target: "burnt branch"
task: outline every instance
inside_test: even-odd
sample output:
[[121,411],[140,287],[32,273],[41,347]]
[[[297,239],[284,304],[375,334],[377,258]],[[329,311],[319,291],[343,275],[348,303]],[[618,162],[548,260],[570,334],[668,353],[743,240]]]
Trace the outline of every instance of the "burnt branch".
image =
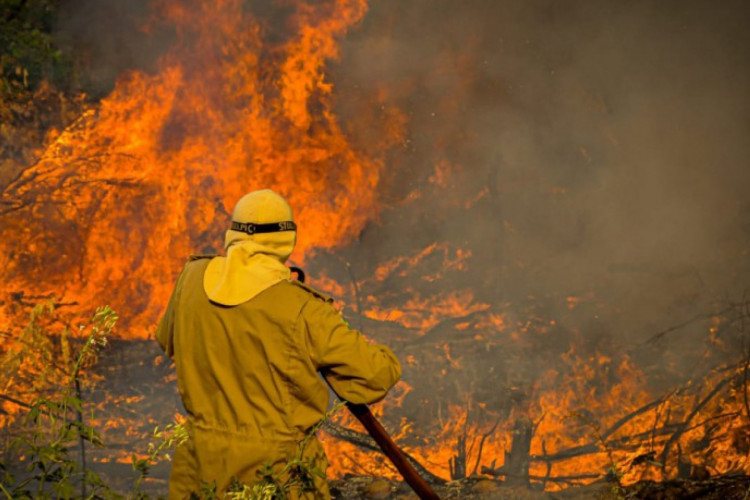
[[358,329],[361,331],[363,330],[363,310],[361,301],[359,285],[357,280],[352,266],[350,262],[342,257],[338,257],[343,263],[349,275],[349,277],[353,287],[354,296],[357,309],[357,314],[359,321]]
[[503,466],[495,469],[488,467],[482,467],[482,474],[484,474],[496,477],[502,476],[507,478],[526,479],[533,481],[546,482],[552,482],[569,484],[573,484],[592,479],[598,479],[604,477],[606,474],[583,474],[571,476],[558,476],[554,477],[533,475],[515,476],[505,471]]
[[[599,441],[594,441],[589,443],[560,451],[551,455],[531,455],[530,460],[537,461],[551,462],[564,460],[587,454],[595,453],[599,451]],[[648,411],[663,402],[664,398],[660,398],[641,407],[625,416],[620,419],[607,429],[601,433],[602,440],[608,444],[617,444],[615,440],[608,441],[608,438],[632,419]],[[652,433],[650,431],[644,434]]]
[[0,394],[0,399],[5,400],[12,403],[25,408],[30,409],[33,407],[29,404],[13,397],[5,394]]
[[697,404],[686,418],[678,427],[678,428],[665,444],[661,455],[662,471],[664,471],[666,467],[666,462],[672,445],[679,440],[682,435],[687,429],[692,420],[702,408],[728,384],[737,378],[737,374],[733,374],[732,376],[724,378],[710,391],[708,395]]
[[687,320],[659,332],[653,335],[639,345],[641,346],[652,345],[671,333],[679,330],[696,322],[713,318],[719,316],[727,316],[734,311],[737,315],[730,323],[738,321],[741,323],[741,332],[744,327],[744,321],[750,318],[750,301],[744,298],[739,302],[728,302],[728,305],[719,311],[698,314]]
[[[326,421],[323,425],[323,429],[332,436],[355,445],[365,450],[379,452],[381,451],[377,443],[369,435],[352,430],[329,421]],[[432,484],[445,484],[445,480],[435,475],[428,470],[419,462],[409,454],[402,450],[406,458],[422,477]]]
[[495,431],[502,419],[498,418],[495,423],[487,432],[483,434],[480,440],[478,451],[478,453],[474,467],[472,471],[472,475],[476,475],[483,452],[484,444],[487,438],[491,436]]
[[456,325],[470,321],[486,311],[476,311],[466,315],[454,318],[447,319],[442,321],[433,327],[426,331],[424,335],[404,341],[399,344],[402,348],[420,347],[426,344],[449,341],[454,342],[459,341],[476,342],[472,335],[467,335],[465,331],[455,330]]

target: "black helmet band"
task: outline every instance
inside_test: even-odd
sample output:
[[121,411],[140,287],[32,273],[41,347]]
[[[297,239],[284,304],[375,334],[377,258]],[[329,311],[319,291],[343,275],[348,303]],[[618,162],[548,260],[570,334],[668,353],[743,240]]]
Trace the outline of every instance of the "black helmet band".
[[244,223],[232,221],[231,226],[231,230],[245,233],[251,235],[261,233],[268,233],[290,231],[296,231],[297,227],[295,222],[291,221],[285,221],[261,224],[249,223]]

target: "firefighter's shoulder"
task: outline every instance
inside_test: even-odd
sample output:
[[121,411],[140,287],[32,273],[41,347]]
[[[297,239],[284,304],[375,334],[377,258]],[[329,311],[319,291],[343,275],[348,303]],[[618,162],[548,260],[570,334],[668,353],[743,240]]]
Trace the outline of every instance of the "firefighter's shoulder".
[[189,262],[191,262],[204,259],[212,259],[220,255],[216,254],[194,254],[189,256],[188,261]]
[[290,283],[302,289],[308,293],[319,299],[329,303],[333,303],[333,299],[327,295],[301,282],[297,280],[291,279]]

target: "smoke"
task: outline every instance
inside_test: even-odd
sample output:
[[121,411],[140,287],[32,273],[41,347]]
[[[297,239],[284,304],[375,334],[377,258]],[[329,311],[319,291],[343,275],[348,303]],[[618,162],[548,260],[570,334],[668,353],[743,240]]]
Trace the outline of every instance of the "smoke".
[[[351,259],[367,270],[382,258],[447,240],[472,251],[471,276],[483,299],[494,303],[549,296],[562,305],[566,296],[592,296],[599,305],[582,311],[578,320],[584,333],[615,336],[616,345],[633,347],[658,332],[702,313],[711,313],[719,296],[737,299],[748,288],[750,237],[748,114],[750,102],[749,36],[742,20],[748,9],[743,2],[596,2],[512,1],[496,2],[375,2],[360,31],[345,41],[343,59],[334,70],[342,115],[354,117],[358,106],[370,96],[384,93],[408,116],[408,139],[390,161],[390,182],[382,191],[392,207],[363,234],[359,247],[345,250]],[[441,161],[451,165],[451,182],[437,188],[427,181]],[[676,331],[674,341],[682,346],[686,331]],[[696,339],[705,336],[705,323],[699,324]],[[364,145],[371,138],[363,131],[360,138]],[[421,196],[404,201],[418,189]]]
[[174,43],[173,32],[169,27],[153,22],[150,0],[61,0],[54,35],[56,43],[74,62],[77,84],[83,90],[94,97],[104,97],[113,89],[117,77],[130,70],[155,71],[157,59]]

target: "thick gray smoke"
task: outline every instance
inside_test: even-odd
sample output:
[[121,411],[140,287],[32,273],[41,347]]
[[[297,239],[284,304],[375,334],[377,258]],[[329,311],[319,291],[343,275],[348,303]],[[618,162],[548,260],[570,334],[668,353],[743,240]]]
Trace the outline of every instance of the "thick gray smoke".
[[[748,140],[750,108],[750,36],[744,23],[749,10],[745,2],[673,2],[519,1],[489,2],[375,2],[361,29],[345,41],[343,59],[335,71],[342,112],[354,118],[357,106],[384,88],[408,117],[408,139],[401,151],[393,156],[383,197],[398,207],[385,211],[381,223],[365,232],[360,245],[347,251],[364,268],[385,257],[437,241],[450,241],[473,251],[472,276],[485,301],[519,300],[532,295],[563,303],[566,296],[592,295],[601,306],[582,311],[578,326],[588,335],[614,336],[616,346],[631,347],[660,331],[715,310],[717,298],[739,299],[750,283],[750,144]],[[441,159],[456,165],[450,186],[423,190],[427,194],[412,204],[397,203],[406,193],[423,186]],[[670,334],[674,343],[684,345],[685,328]],[[487,195],[466,210],[465,204],[485,188]],[[695,325],[696,342],[705,336],[706,323]]]
[[152,22],[150,0],[61,0],[54,34],[56,43],[75,61],[75,70],[79,86],[94,97],[104,97],[113,89],[116,79],[126,71],[135,69],[149,71],[154,70],[159,56],[164,53],[173,41],[172,31],[168,27]]

